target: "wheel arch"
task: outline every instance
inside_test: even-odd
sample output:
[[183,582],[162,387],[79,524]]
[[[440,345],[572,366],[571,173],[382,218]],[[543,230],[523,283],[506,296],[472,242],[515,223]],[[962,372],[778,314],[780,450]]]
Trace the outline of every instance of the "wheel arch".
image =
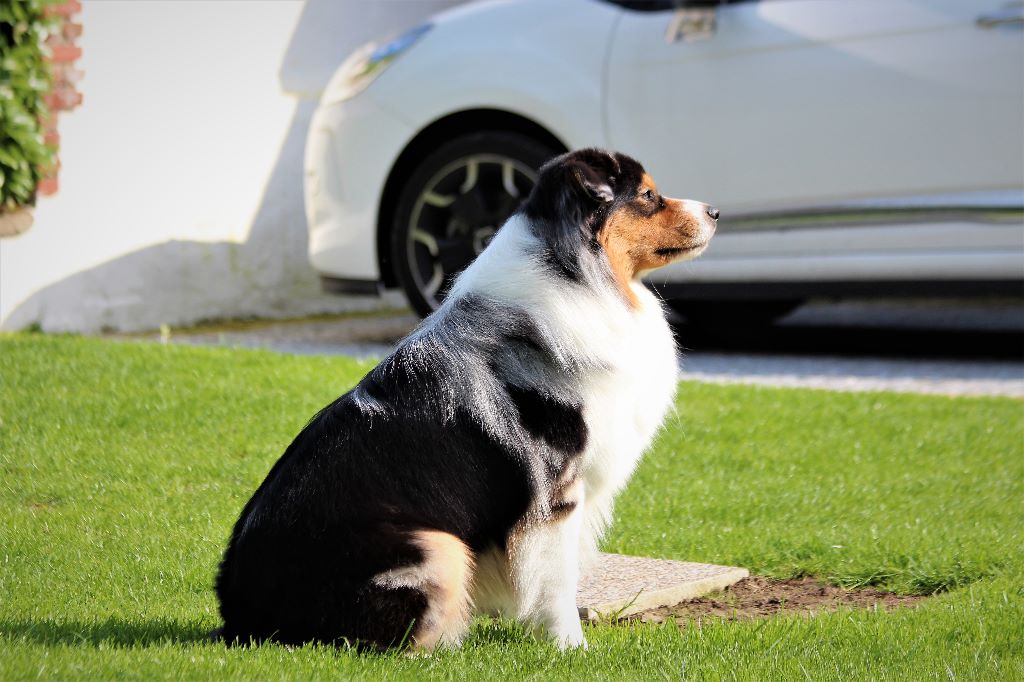
[[474,132],[491,131],[520,133],[549,146],[558,153],[568,151],[568,146],[545,127],[522,115],[498,109],[479,108],[454,112],[436,120],[419,131],[408,143],[397,157],[388,174],[377,210],[376,241],[378,265],[384,285],[390,288],[398,286],[398,280],[391,262],[391,225],[397,200],[403,181],[409,177],[415,167],[416,161],[444,142],[456,136]]

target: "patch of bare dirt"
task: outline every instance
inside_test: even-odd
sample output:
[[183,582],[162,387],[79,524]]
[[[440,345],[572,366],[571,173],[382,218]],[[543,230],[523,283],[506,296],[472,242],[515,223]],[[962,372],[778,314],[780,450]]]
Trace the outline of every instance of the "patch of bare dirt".
[[925,598],[921,596],[901,595],[870,589],[846,589],[821,582],[812,578],[777,580],[759,576],[751,576],[740,581],[719,593],[686,601],[670,607],[661,607],[630,616],[628,620],[638,620],[644,622],[662,622],[673,618],[681,627],[693,621],[709,618],[729,620],[746,620],[764,618],[782,614],[800,614],[809,615],[846,608],[874,608],[887,610],[915,604]]

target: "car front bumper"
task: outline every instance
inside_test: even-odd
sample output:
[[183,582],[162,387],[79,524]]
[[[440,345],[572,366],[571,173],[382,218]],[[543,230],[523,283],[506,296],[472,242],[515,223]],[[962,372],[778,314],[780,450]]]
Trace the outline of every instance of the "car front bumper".
[[304,168],[304,198],[309,236],[308,250],[311,264],[324,280],[351,281],[371,284],[382,280],[377,249],[377,222],[383,188],[395,160],[414,133],[414,128],[375,103],[367,92],[346,101],[320,105],[313,115],[306,144]]

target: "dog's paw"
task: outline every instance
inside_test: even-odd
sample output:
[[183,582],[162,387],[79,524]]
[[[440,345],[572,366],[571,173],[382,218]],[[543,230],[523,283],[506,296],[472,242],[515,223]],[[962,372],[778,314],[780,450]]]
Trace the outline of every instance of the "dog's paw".
[[557,634],[556,639],[558,645],[561,650],[577,649],[588,650],[588,644],[583,634],[582,629],[577,620],[576,627],[564,632]]

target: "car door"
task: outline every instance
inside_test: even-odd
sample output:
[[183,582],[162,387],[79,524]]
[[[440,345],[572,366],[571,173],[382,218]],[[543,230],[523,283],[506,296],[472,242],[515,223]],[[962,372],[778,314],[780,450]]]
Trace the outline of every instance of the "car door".
[[1004,6],[1002,0],[766,0],[728,3],[703,12],[714,24],[671,12],[623,12],[610,51],[606,91],[606,126],[610,144],[641,157],[665,193],[713,202],[723,210],[718,237],[702,260],[661,271],[663,279],[779,280],[1020,277],[1023,263],[1020,223],[1024,178],[1024,42],[1018,21],[1020,2]]

